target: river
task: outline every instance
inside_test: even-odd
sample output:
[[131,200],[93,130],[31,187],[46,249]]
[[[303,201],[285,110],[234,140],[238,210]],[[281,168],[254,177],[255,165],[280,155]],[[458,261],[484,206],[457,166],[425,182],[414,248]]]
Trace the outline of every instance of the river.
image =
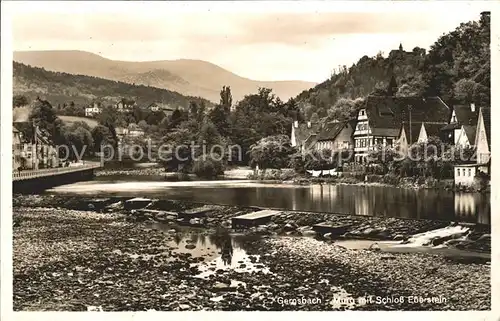
[[342,185],[316,184],[306,186],[287,184],[268,184],[257,181],[241,180],[195,181],[186,181],[170,182],[161,178],[128,176],[124,177],[110,177],[102,176],[89,181],[60,186],[50,189],[45,193],[56,194],[83,195],[100,197],[113,196],[122,196],[173,199],[204,203],[245,206],[254,206],[303,211],[327,212],[356,215],[368,215],[403,218],[430,219],[490,224],[490,195],[477,193],[456,193],[449,191],[404,189],[382,186]]

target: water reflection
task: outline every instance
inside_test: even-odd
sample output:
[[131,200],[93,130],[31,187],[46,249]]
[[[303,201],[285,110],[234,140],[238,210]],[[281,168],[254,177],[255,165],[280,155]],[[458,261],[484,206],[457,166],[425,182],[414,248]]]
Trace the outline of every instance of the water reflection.
[[234,181],[174,182],[143,182],[135,181],[131,178],[125,178],[127,181],[99,181],[85,182],[62,186],[52,189],[49,193],[81,194],[105,196],[140,196],[154,198],[165,198],[219,204],[246,206],[256,206],[297,210],[407,218],[434,219],[452,221],[459,220],[490,224],[490,205],[489,194],[469,193],[455,193],[448,191],[402,189],[391,187],[377,186],[316,184],[307,186],[296,186],[285,184],[266,184],[244,180]]
[[[210,234],[205,234],[204,229],[187,228],[177,227],[175,235],[171,241],[167,241],[167,245],[173,248],[173,253],[189,253],[191,256],[203,258],[201,262],[192,264],[198,267],[200,273],[193,276],[202,278],[206,278],[213,274],[218,270],[232,270],[240,273],[249,273],[259,271],[266,273],[270,273],[269,269],[261,263],[259,255],[248,255],[245,249],[245,245],[254,241],[259,236],[238,235],[230,234],[228,230],[221,228]],[[172,234],[172,227],[165,224],[157,223],[151,223],[145,226],[148,228],[164,230]]]

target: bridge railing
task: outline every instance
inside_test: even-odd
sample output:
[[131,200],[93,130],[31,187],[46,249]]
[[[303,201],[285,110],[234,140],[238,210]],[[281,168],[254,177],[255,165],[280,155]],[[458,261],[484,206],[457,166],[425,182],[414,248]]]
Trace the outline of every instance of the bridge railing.
[[47,176],[59,175],[61,174],[75,172],[97,168],[101,166],[99,162],[88,162],[87,164],[79,165],[81,166],[65,167],[53,168],[33,170],[27,170],[17,171],[13,172],[13,181],[20,180],[28,179]]

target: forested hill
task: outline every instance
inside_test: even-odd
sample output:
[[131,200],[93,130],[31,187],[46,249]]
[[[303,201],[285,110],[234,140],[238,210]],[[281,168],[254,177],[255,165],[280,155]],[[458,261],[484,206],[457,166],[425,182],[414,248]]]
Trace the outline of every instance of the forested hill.
[[463,23],[453,31],[443,35],[433,44],[428,52],[424,49],[417,47],[412,49],[404,47],[404,42],[401,47],[393,50],[385,57],[380,53],[374,57],[364,56],[355,64],[349,68],[345,67],[338,70],[326,81],[298,95],[296,99],[300,106],[306,118],[317,117],[323,117],[334,114],[338,114],[338,109],[345,109],[346,102],[351,107],[358,104],[348,102],[357,98],[363,98],[370,94],[387,94],[387,90],[395,84],[394,95],[399,96],[424,95],[433,96],[440,96],[447,104],[474,102],[480,105],[490,105],[490,12],[482,12],[478,21]]
[[111,105],[116,103],[123,98],[134,100],[139,106],[147,106],[153,102],[165,104],[169,105],[173,108],[188,108],[190,101],[203,102],[208,106],[213,105],[207,100],[197,97],[184,96],[176,92],[158,88],[140,85],[136,85],[88,76],[76,75],[65,73],[48,71],[42,68],[38,68],[25,65],[21,63],[13,62],[13,91],[14,95],[23,95],[27,97],[29,101],[33,101],[37,97],[48,100],[54,106],[73,103],[78,106],[86,106],[96,99],[105,105]]

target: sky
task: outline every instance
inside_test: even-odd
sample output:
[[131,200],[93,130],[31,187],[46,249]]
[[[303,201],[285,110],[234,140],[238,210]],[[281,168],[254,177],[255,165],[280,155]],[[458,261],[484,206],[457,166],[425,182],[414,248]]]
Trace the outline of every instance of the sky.
[[302,80],[320,82],[329,77],[333,69],[343,65],[350,66],[364,55],[373,56],[380,51],[386,54],[401,43],[404,49],[410,51],[416,46],[428,49],[441,34],[454,30],[460,23],[478,19],[483,7],[465,2],[452,4],[446,1],[444,5],[430,2],[423,5],[359,3],[333,7],[327,4],[311,2],[311,6],[304,6],[304,2],[268,3],[264,1],[257,3],[248,2],[243,5],[238,3],[193,5],[156,3],[145,4],[129,3],[118,6],[114,3],[97,5],[93,3],[71,4],[67,3],[23,6],[12,10],[13,50],[80,50],[92,52],[113,60],[140,61],[184,59],[198,59],[212,62],[241,76],[257,80]]

